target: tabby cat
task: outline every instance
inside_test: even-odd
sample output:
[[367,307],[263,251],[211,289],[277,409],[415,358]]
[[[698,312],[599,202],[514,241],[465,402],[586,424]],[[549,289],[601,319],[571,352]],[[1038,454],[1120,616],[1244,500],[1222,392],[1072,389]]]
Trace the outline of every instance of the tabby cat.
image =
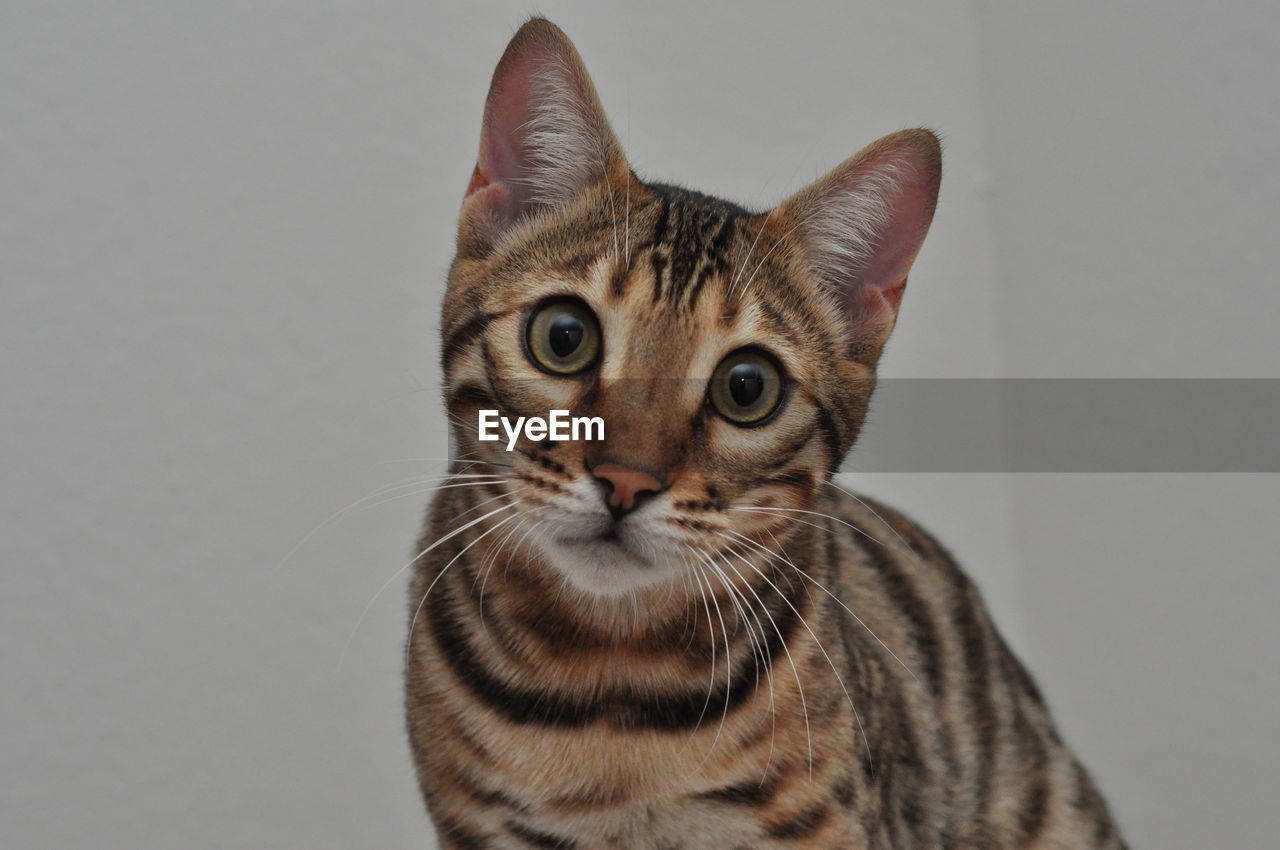
[[[445,848],[1116,848],[1124,845],[1094,784],[1055,731],[1037,687],[994,628],[973,585],[934,539],[891,508],[844,492],[830,478],[858,435],[910,269],[932,218],[940,177],[940,149],[934,134],[915,129],[884,137],[770,212],[756,213],[697,192],[639,180],[627,164],[574,46],[554,24],[535,18],[519,29],[497,67],[485,108],[478,160],[463,205],[443,313],[445,391],[458,457],[431,506],[412,583],[407,657],[407,722],[422,790]],[[511,420],[559,409],[604,419],[603,440],[479,441],[479,410],[495,410]]]

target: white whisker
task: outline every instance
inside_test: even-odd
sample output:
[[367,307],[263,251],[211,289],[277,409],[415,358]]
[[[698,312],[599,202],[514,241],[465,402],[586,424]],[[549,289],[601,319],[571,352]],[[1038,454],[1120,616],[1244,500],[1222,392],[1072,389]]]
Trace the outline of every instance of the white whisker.
[[749,538],[729,529],[729,533],[749,544],[754,546],[771,555],[777,555],[780,560],[792,568],[801,576],[812,583],[829,596],[849,614],[915,681],[919,682],[919,679],[912,669],[907,665],[900,658],[860,617],[832,592],[784,555],[778,555]]
[[[710,704],[711,696],[714,690],[716,659],[716,647],[712,625],[710,606],[707,600],[706,591],[703,582],[703,576],[700,566],[693,564],[695,572],[691,573],[698,583],[699,590],[706,614],[708,629],[710,636],[711,662],[707,692],[702,709],[684,746],[678,751],[677,755],[681,754],[689,747],[700,728],[701,723]],[[694,633],[696,637],[696,619],[695,617]]]
[[791,667],[801,702],[805,725],[810,769],[810,775],[812,775],[813,757],[812,738],[806,700],[803,687],[797,666],[784,637],[764,602],[749,582],[747,582],[740,572],[725,560],[725,565],[735,573],[760,604],[760,609],[769,620]]
[[[863,739],[867,754],[868,762],[874,770],[869,744],[860,717],[841,675],[822,642],[799,611],[774,583],[757,567],[750,560],[731,548],[729,552],[737,557],[747,566],[756,572],[778,595],[797,617],[813,639],[819,650],[827,661],[845,695]],[[812,778],[812,751],[810,751],[810,775]],[[726,559],[725,563],[732,568]]]
[[[407,665],[417,618],[426,600],[434,586],[460,556],[510,518],[511,516],[470,542],[453,557],[441,570],[431,582],[415,610],[411,623],[405,651]],[[472,520],[435,541],[397,572],[399,574],[441,544],[488,518],[504,511],[514,508],[514,504],[509,503]]]
[[711,595],[711,599],[715,606],[717,615],[721,626],[725,652],[725,681],[726,687],[724,697],[724,704],[721,721],[709,747],[703,763],[709,759],[722,732],[727,716],[731,692],[733,667],[732,662],[732,655],[729,644],[729,636],[718,600],[713,591]]

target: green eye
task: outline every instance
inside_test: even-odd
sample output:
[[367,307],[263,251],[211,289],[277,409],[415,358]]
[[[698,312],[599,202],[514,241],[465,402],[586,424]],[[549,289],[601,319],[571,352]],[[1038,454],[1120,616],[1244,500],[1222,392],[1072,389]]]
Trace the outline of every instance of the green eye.
[[529,320],[526,331],[528,350],[535,364],[550,372],[566,375],[577,373],[594,364],[600,349],[601,336],[598,324],[592,312],[580,302],[568,300],[557,300],[540,307]]
[[711,380],[709,396],[715,409],[728,420],[738,425],[750,425],[764,420],[777,408],[782,396],[782,377],[774,361],[762,352],[748,349],[732,353],[720,363]]

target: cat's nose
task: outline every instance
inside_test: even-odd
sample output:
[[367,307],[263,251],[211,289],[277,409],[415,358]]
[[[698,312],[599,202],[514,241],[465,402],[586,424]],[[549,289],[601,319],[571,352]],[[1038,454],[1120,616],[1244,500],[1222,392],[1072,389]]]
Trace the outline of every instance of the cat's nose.
[[657,478],[648,473],[616,464],[606,463],[597,465],[591,469],[591,475],[604,486],[606,503],[616,520],[634,509],[645,499],[662,491],[663,485]]

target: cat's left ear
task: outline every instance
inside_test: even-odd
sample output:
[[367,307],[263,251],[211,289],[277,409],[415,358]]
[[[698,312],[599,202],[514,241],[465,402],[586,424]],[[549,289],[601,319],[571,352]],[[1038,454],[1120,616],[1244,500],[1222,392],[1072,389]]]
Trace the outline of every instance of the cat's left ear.
[[587,188],[600,181],[628,180],[631,173],[583,62],[567,36],[552,23],[539,17],[527,21],[511,40],[494,73],[485,108],[478,157],[463,206],[460,248],[482,252],[495,244],[526,217],[565,206]]
[[941,176],[941,149],[937,136],[926,130],[909,130],[886,136],[858,153],[824,177],[785,202],[774,214],[797,237],[810,271],[835,296],[856,334],[882,344],[892,330],[909,272],[926,235],[934,213]]

